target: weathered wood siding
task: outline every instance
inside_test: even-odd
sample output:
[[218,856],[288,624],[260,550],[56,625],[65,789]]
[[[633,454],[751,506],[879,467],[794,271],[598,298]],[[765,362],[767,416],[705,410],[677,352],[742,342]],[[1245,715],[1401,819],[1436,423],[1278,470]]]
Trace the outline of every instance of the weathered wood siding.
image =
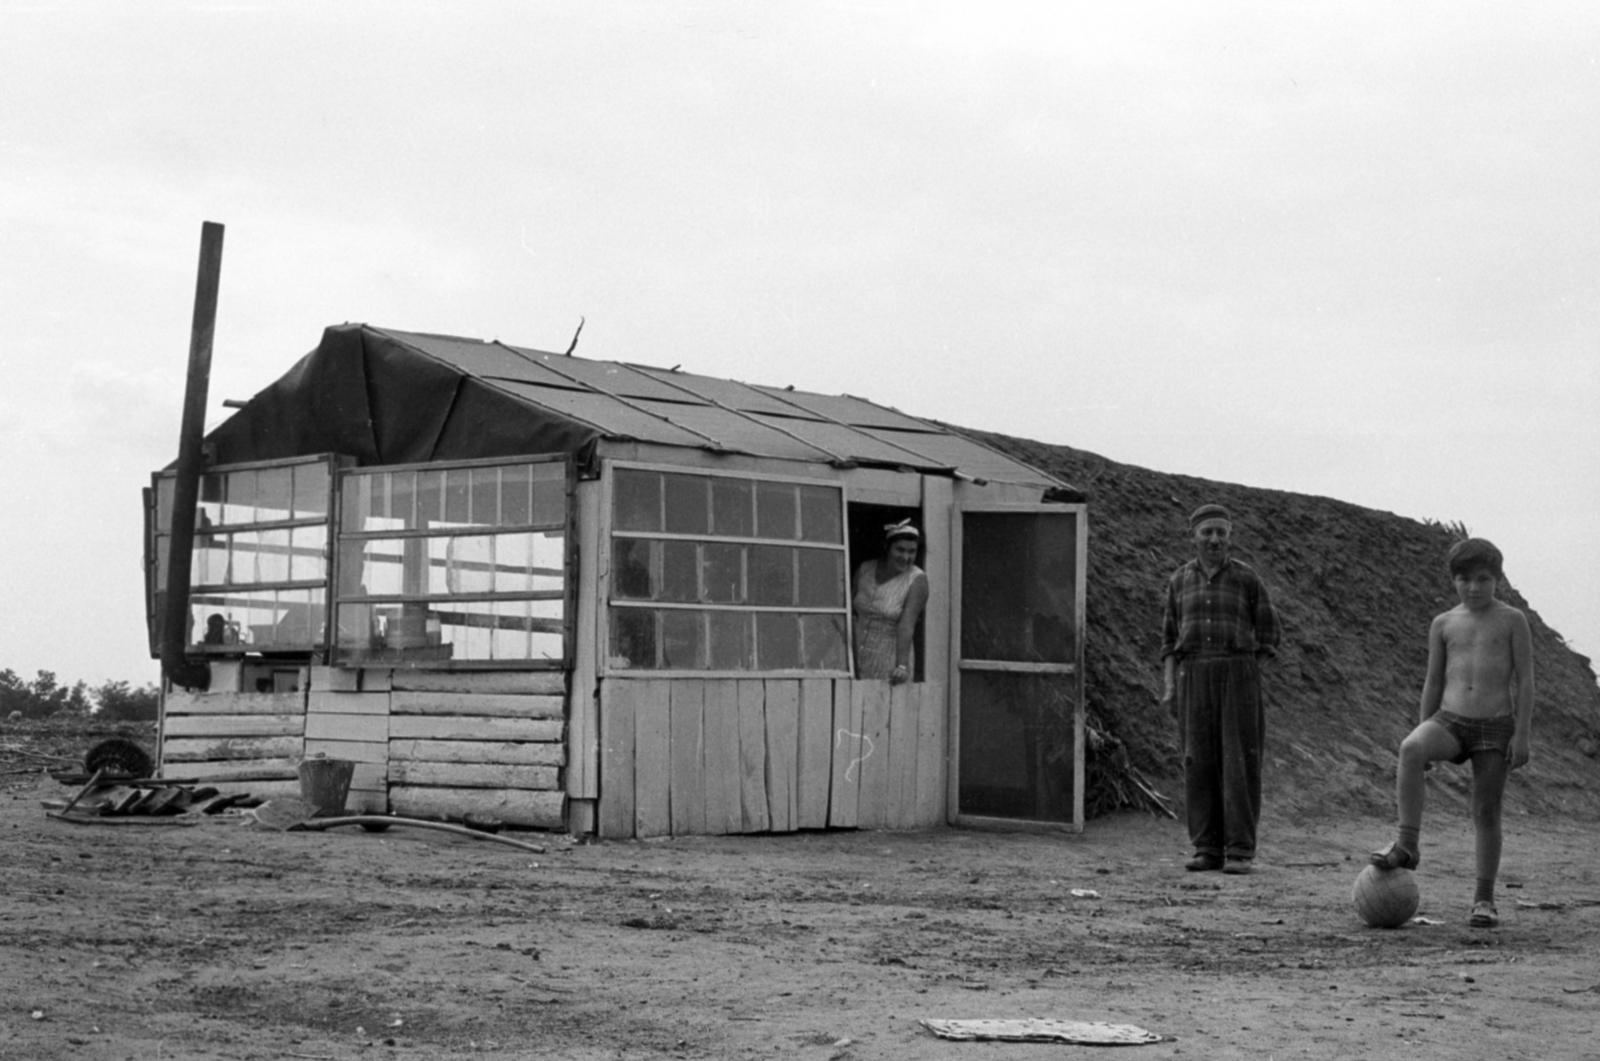
[[608,679],[600,689],[600,791],[598,832],[608,838],[793,831],[827,826],[900,829],[933,827],[944,823],[946,698],[940,682],[890,686],[887,682],[838,679]]
[[553,672],[419,672],[308,667],[301,672],[300,691],[288,693],[241,693],[238,664],[213,664],[213,688],[205,693],[166,692],[160,745],[162,776],[178,779],[206,778],[225,791],[245,791],[259,796],[300,795],[297,764],[306,756],[323,755],[356,763],[345,810],[459,820],[470,812],[488,813],[512,825],[563,828],[562,772],[565,766],[565,678]]
[[[175,780],[202,779],[226,793],[244,792],[265,797],[300,794],[296,764],[305,752],[306,692],[269,693],[240,691],[240,666],[223,664],[214,668],[212,687],[203,693],[169,689],[164,694],[159,747],[159,775]],[[302,671],[301,690],[307,685]]]
[[566,686],[563,673],[542,671],[427,672],[395,670],[385,684],[388,806],[403,816],[460,820],[470,813],[490,815],[512,825],[558,829],[564,827],[565,708]]

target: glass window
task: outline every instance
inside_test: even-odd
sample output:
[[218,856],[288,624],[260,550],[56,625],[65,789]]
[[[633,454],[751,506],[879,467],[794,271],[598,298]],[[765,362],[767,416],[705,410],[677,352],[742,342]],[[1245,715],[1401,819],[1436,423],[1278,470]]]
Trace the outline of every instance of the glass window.
[[847,608],[842,489],[833,485],[624,467],[610,471],[612,516],[609,661],[613,669],[735,673],[799,671],[848,672]]
[[[297,461],[219,467],[206,471],[199,484],[190,574],[190,644],[200,652],[309,651],[321,647],[326,635],[328,516],[330,508],[331,458],[319,457]],[[153,542],[152,616],[164,613],[176,475],[169,471],[156,475],[157,509]]]
[[[564,460],[522,461],[504,463],[438,464],[422,468],[352,469],[340,473],[344,510],[339,545],[336,662],[405,662],[460,661],[549,662],[566,658],[567,536],[567,466]],[[627,594],[649,598],[656,585],[648,541],[614,549],[613,559]]]

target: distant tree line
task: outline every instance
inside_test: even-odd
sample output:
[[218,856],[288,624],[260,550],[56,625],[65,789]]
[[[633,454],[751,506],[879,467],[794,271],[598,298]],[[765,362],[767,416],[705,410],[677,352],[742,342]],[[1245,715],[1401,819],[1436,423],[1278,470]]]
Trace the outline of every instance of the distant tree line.
[[80,680],[69,687],[60,683],[53,671],[40,670],[33,681],[25,680],[9,668],[0,670],[0,719],[8,718],[15,712],[28,719],[39,719],[58,715],[87,717],[92,716],[98,720],[133,721],[157,719],[159,697],[158,688],[152,683],[136,688],[124,680],[109,680],[94,688]]

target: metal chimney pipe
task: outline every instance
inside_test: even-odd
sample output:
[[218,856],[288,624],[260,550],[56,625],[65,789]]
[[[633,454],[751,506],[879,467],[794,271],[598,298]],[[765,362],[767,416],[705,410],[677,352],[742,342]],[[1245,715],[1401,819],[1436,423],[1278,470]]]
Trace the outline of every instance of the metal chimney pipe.
[[161,661],[164,674],[173,685],[193,689],[207,689],[211,671],[204,659],[190,659],[186,652],[189,635],[189,593],[197,504],[203,460],[204,413],[207,400],[215,325],[224,229],[223,224],[203,222],[187,378],[176,466],[161,644]]

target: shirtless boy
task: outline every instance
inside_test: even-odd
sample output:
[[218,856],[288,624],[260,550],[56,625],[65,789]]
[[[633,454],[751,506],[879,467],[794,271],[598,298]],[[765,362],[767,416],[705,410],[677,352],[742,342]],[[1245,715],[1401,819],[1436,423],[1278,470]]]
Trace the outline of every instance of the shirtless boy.
[[1529,626],[1523,612],[1495,598],[1502,573],[1502,553],[1485,539],[1459,541],[1448,553],[1448,563],[1460,604],[1435,618],[1431,624],[1426,678],[1420,702],[1420,723],[1400,744],[1398,777],[1399,839],[1371,857],[1373,864],[1390,868],[1415,868],[1420,862],[1419,836],[1425,798],[1424,772],[1433,761],[1471,762],[1473,770],[1472,807],[1475,835],[1477,885],[1470,920],[1472,927],[1491,928],[1499,924],[1493,893],[1502,850],[1502,797],[1508,773],[1528,762],[1531,721],[1535,694]]

